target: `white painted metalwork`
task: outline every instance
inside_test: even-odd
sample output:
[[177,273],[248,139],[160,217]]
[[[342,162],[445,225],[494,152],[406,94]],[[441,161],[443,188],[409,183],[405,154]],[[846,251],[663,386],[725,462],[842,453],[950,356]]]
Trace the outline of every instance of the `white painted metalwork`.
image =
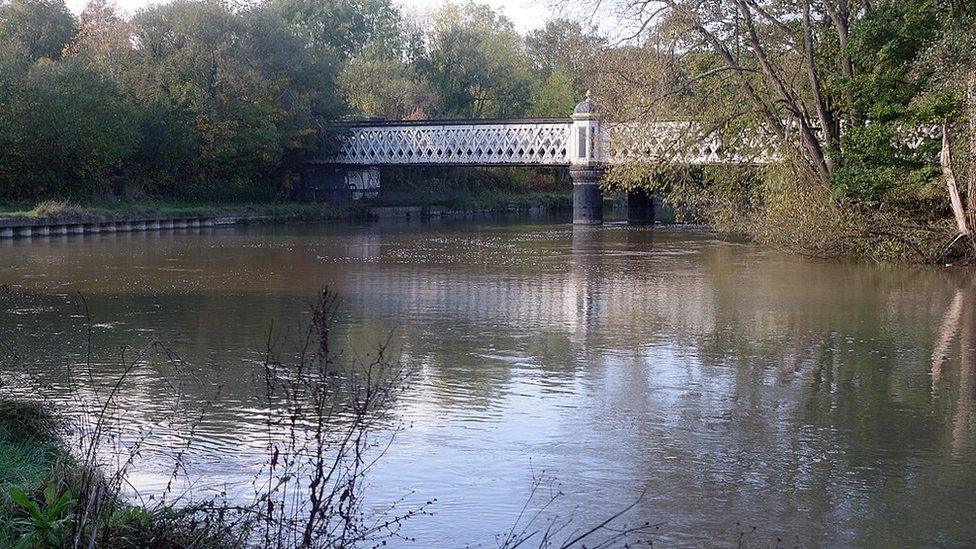
[[608,152],[607,162],[613,164],[623,164],[643,162],[655,162],[685,165],[740,164],[761,164],[773,162],[780,157],[775,140],[770,136],[759,135],[754,132],[743,132],[731,138],[723,138],[716,133],[704,134],[698,123],[690,121],[661,121],[649,125],[623,124],[609,125],[604,132],[605,148]]
[[628,124],[602,124],[595,113],[573,114],[572,121],[510,121],[486,123],[462,123],[398,122],[351,126],[344,134],[339,153],[333,161],[338,164],[366,166],[399,165],[495,165],[578,166],[656,162],[697,165],[718,164],[758,164],[774,162],[780,158],[775,140],[770,137],[747,132],[726,141],[714,133],[705,136],[697,123],[686,121],[663,121],[646,125]]
[[568,149],[569,123],[540,122],[536,123],[514,121],[510,123],[477,124],[440,124],[418,123],[414,125],[403,124],[352,126],[343,140],[337,162],[342,164],[363,165],[569,165]]

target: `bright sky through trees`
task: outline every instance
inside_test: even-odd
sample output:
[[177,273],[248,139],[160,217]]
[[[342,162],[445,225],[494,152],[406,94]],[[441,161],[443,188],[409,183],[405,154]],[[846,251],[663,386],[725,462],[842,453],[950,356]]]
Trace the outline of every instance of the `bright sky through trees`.
[[[546,20],[558,16],[545,0],[479,0],[479,3],[485,4],[502,13],[511,19],[519,30],[525,32],[542,27]],[[411,11],[422,13],[436,9],[448,2],[425,0],[398,0],[398,3],[406,7]],[[144,7],[165,2],[167,0],[116,0],[117,6],[127,13],[133,13]],[[80,14],[89,0],[67,0],[67,5],[73,13]]]

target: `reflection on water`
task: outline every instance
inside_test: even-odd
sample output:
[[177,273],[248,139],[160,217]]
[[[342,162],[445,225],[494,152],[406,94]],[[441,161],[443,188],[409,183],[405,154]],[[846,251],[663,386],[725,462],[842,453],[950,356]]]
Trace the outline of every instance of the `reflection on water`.
[[[602,519],[646,490],[640,514],[661,523],[664,544],[714,543],[774,543],[888,545],[894,542],[972,546],[976,541],[976,406],[976,278],[958,271],[809,261],[729,242],[692,230],[470,220],[425,224],[215,229],[196,234],[177,232],[0,241],[0,281],[12,289],[3,299],[0,336],[28,357],[40,383],[62,384],[64,358],[84,353],[84,333],[74,294],[84,293],[96,321],[94,386],[103,388],[121,373],[114,349],[158,338],[178,350],[193,370],[193,382],[174,388],[171,373],[162,362],[137,373],[123,399],[126,417],[133,426],[154,425],[172,409],[172,399],[184,397],[190,412],[159,429],[165,443],[210,399],[220,403],[208,410],[189,453],[194,490],[244,491],[264,448],[255,386],[269,326],[295,325],[322,284],[329,283],[343,296],[342,342],[366,350],[392,331],[396,348],[416,374],[394,413],[406,427],[372,475],[369,499],[379,507],[406,495],[408,504],[437,497],[432,516],[409,521],[403,533],[417,538],[417,546],[487,542],[510,526],[528,493],[532,475],[543,469],[559,478],[566,493],[555,512],[575,511],[582,520]],[[147,459],[137,471],[140,491],[156,490],[169,471]],[[6,378],[28,384],[21,372],[8,371]]]

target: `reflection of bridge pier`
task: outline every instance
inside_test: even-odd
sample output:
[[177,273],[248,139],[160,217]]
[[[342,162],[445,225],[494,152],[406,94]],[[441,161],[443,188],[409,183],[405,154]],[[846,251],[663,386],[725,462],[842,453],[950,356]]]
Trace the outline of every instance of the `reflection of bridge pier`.
[[564,307],[573,319],[572,324],[580,346],[584,349],[588,346],[586,338],[600,323],[605,313],[605,293],[603,289],[603,270],[602,265],[605,254],[603,244],[604,231],[599,227],[574,226],[572,236],[572,251],[568,276],[564,290]]

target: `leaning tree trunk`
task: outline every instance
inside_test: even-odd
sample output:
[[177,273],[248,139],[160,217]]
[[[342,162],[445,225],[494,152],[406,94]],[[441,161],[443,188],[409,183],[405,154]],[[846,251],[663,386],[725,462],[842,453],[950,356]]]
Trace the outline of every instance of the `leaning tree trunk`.
[[[967,208],[969,228],[976,231],[976,71],[970,71],[967,80],[968,87],[967,92],[967,110],[969,126],[969,151],[968,166],[967,189]],[[976,239],[973,239],[974,250],[976,250]]]
[[940,157],[940,163],[943,175],[947,184],[953,214],[957,224],[958,233],[965,236],[971,236],[971,232],[967,215],[960,196],[952,163],[951,144],[948,127],[948,125],[945,121],[942,126],[942,147]]

